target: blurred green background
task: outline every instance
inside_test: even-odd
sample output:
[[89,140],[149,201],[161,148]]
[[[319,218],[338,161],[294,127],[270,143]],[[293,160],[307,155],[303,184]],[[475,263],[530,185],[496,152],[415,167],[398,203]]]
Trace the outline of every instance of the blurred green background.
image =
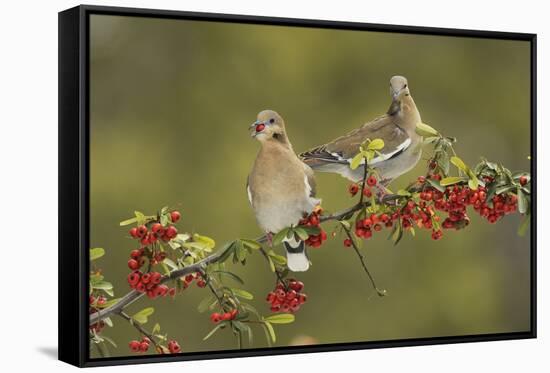
[[[180,209],[184,216],[179,230],[203,233],[221,243],[240,237],[256,237],[261,234],[247,199],[244,183],[260,145],[249,136],[248,127],[261,109],[274,109],[284,117],[294,149],[299,152],[332,139],[385,112],[390,104],[388,81],[393,74],[405,75],[424,122],[459,140],[456,150],[467,163],[475,164],[481,155],[504,164],[513,170],[529,168],[530,51],[528,42],[286,27],[95,15],[91,16],[91,113],[91,246],[105,248],[108,254],[98,262],[119,297],[128,291],[126,261],[135,244],[117,224],[137,210],[152,214],[166,204]],[[525,331],[530,327],[530,238],[515,235],[520,216],[510,216],[493,226],[471,213],[472,225],[465,231],[447,233],[441,241],[433,242],[427,232],[405,237],[396,248],[386,239],[387,233],[379,234],[363,246],[371,272],[389,295],[383,299],[376,297],[353,251],[342,247],[342,237],[331,239],[319,250],[309,250],[313,265],[307,273],[299,274],[309,298],[294,324],[277,326],[278,347],[307,340],[328,343]],[[199,314],[195,307],[208,292],[194,286],[175,299],[155,299],[150,328],[156,322],[182,345],[184,352],[236,349],[235,338],[227,330],[204,342],[202,338],[213,327],[206,314]],[[263,258],[255,254],[244,267],[233,268],[246,280],[246,288],[256,295],[255,306],[266,315],[270,312],[264,298],[275,281]],[[318,174],[318,192],[327,211],[339,210],[352,204],[346,190],[348,181],[334,174]],[[121,346],[112,355],[130,355],[126,343],[138,335],[127,322],[114,318],[115,326],[104,331]],[[422,161],[416,169],[391,185],[395,190],[426,170]],[[130,314],[152,303],[147,298],[130,306]],[[254,347],[265,347],[263,332],[257,328]]]

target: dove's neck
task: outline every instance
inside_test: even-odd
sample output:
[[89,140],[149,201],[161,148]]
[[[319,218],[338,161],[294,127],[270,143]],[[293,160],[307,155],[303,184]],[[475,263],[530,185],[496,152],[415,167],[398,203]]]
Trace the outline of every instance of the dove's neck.
[[421,122],[420,114],[412,97],[413,96],[407,95],[409,96],[402,97],[402,99],[398,101],[393,101],[387,113],[392,116],[396,116],[400,118],[400,126],[407,131],[410,136],[416,136],[415,128],[417,124]]
[[292,150],[292,146],[287,137],[285,132],[276,132],[278,133],[273,133],[273,135],[272,136],[261,141],[264,148],[277,147],[281,147],[286,148]]

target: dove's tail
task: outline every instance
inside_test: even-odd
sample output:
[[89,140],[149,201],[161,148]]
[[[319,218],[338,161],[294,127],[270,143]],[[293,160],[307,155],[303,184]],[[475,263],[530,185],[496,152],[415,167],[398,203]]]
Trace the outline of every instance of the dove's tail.
[[290,270],[294,272],[300,272],[307,271],[309,267],[309,261],[306,250],[305,241],[297,241],[294,237],[290,239],[286,239],[283,243],[287,253],[287,265]]

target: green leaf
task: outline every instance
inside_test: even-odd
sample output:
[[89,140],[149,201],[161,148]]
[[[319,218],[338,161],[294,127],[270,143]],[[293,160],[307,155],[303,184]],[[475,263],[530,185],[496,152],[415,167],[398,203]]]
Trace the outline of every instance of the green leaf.
[[91,249],[90,250],[90,260],[92,261],[97,259],[101,257],[105,254],[105,250],[102,248],[93,248]]
[[243,299],[249,300],[253,300],[254,298],[252,294],[242,289],[235,288],[231,288],[231,290],[235,295],[235,296],[239,297]]
[[500,194],[504,193],[516,188],[515,186],[511,185],[504,185],[506,186],[497,187],[495,190],[495,194],[499,195]]
[[274,263],[272,259],[268,255],[268,260],[270,267],[271,271],[274,272],[276,271],[276,268]]
[[268,335],[272,343],[275,343],[276,341],[276,335],[274,330],[273,327],[270,322],[264,321],[263,324],[264,325]]
[[378,138],[373,140],[368,144],[367,149],[370,150],[379,150],[383,149],[385,145],[383,140]]
[[293,229],[294,231],[302,241],[303,241],[307,240],[309,236],[305,229],[304,229],[300,227],[296,227]]
[[199,313],[202,313],[213,307],[211,306],[217,303],[217,299],[213,296],[209,296],[205,298],[198,304],[197,309]]
[[178,265],[169,258],[165,258],[162,262],[169,266],[172,270],[176,270],[179,269]]
[[219,258],[218,263],[222,263],[228,259],[234,251],[235,250],[235,246],[234,242],[229,242],[231,243],[226,243],[220,250]]
[[321,230],[319,227],[315,226],[300,226],[300,228],[306,231],[309,236],[315,236],[319,234],[320,234]]
[[391,238],[394,244],[395,245],[399,244],[398,243],[402,238],[403,234],[403,230],[402,226],[401,221],[397,221],[396,224],[395,224],[391,234],[388,238]]
[[453,156],[450,160],[452,164],[454,164],[457,168],[466,173],[468,173],[469,169],[467,165],[458,157],[457,156]]
[[251,249],[256,250],[260,249],[262,246],[261,244],[254,240],[248,239],[240,239],[240,240],[243,244],[245,246]]
[[289,228],[284,228],[276,234],[275,235],[272,240],[273,247],[274,246],[276,246],[282,243],[282,241],[286,238],[288,231],[289,233]]
[[160,324],[158,323],[156,323],[153,328],[151,333],[154,334],[156,334],[160,332]]
[[360,152],[354,156],[350,162],[350,168],[353,170],[357,169],[360,165],[364,158],[363,154]]
[[223,321],[222,321],[209,332],[203,339],[203,341],[207,340],[209,338],[221,328],[227,324],[227,322]]
[[117,344],[109,337],[108,337],[103,334],[102,333],[102,338],[109,343],[114,347],[117,348]]
[[351,229],[351,225],[349,221],[345,220],[341,220],[343,221],[340,221],[340,224],[345,228],[343,229],[349,230]]
[[241,284],[244,284],[244,282],[240,277],[233,273],[228,271],[218,270],[216,270],[211,272],[212,275],[216,274],[222,276],[224,276],[230,278],[235,281]]
[[119,225],[121,226],[125,226],[129,225],[133,223],[136,223],[138,219],[135,217],[133,218],[131,218],[120,222]]
[[143,225],[145,224],[147,220],[146,216],[142,213],[138,211],[134,211],[135,217],[136,215],[136,220],[138,225]]
[[430,185],[436,189],[441,192],[445,192],[445,187],[442,186],[439,181],[428,178],[430,179],[426,179],[426,180]]
[[113,285],[109,282],[105,281],[99,281],[95,283],[94,282],[93,287],[94,289],[107,290],[113,289]]
[[397,195],[402,196],[411,196],[411,193],[406,190],[402,189],[401,189],[397,191]]
[[474,174],[472,179],[471,177],[468,181],[468,186],[471,188],[469,189],[475,190],[477,189],[479,185],[479,180],[475,176]]
[[283,313],[279,314],[275,314],[264,318],[264,321],[268,321],[269,323],[278,324],[286,324],[294,322],[295,318],[296,317],[292,314],[286,313]]
[[196,242],[202,243],[206,248],[213,249],[215,246],[215,241],[211,238],[206,236],[198,235],[200,234],[195,234],[194,233],[193,238]]
[[441,180],[440,183],[441,186],[446,186],[456,184],[460,182],[462,182],[466,180],[466,178],[462,177],[456,177],[452,176],[454,177],[448,177]]
[[136,321],[141,324],[145,324],[148,320],[148,316],[152,315],[154,312],[154,308],[152,307],[148,307],[138,312],[132,316],[132,319]]
[[518,204],[518,211],[523,214],[524,213],[526,213],[528,209],[528,202],[526,197],[522,190],[519,188],[517,188]]
[[528,227],[529,227],[531,218],[531,214],[526,214],[523,218],[521,223],[519,227],[518,228],[518,235],[523,236],[524,236],[527,231]]
[[425,137],[423,141],[423,144],[427,145],[432,143],[440,139],[440,137],[435,136],[431,136],[429,137]]
[[282,256],[277,254],[272,250],[268,251],[268,256],[277,264],[282,266],[286,265],[286,258]]
[[424,123],[420,122],[416,124],[416,133],[422,136],[429,137],[436,136],[440,136],[439,132],[432,127]]

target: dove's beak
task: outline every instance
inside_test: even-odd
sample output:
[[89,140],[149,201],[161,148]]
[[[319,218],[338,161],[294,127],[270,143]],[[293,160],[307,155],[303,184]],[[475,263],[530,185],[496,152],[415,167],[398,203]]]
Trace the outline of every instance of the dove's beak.
[[264,123],[259,121],[256,121],[249,126],[249,130],[252,129],[253,129],[251,136],[254,137],[259,133],[260,133],[265,129],[265,125]]

